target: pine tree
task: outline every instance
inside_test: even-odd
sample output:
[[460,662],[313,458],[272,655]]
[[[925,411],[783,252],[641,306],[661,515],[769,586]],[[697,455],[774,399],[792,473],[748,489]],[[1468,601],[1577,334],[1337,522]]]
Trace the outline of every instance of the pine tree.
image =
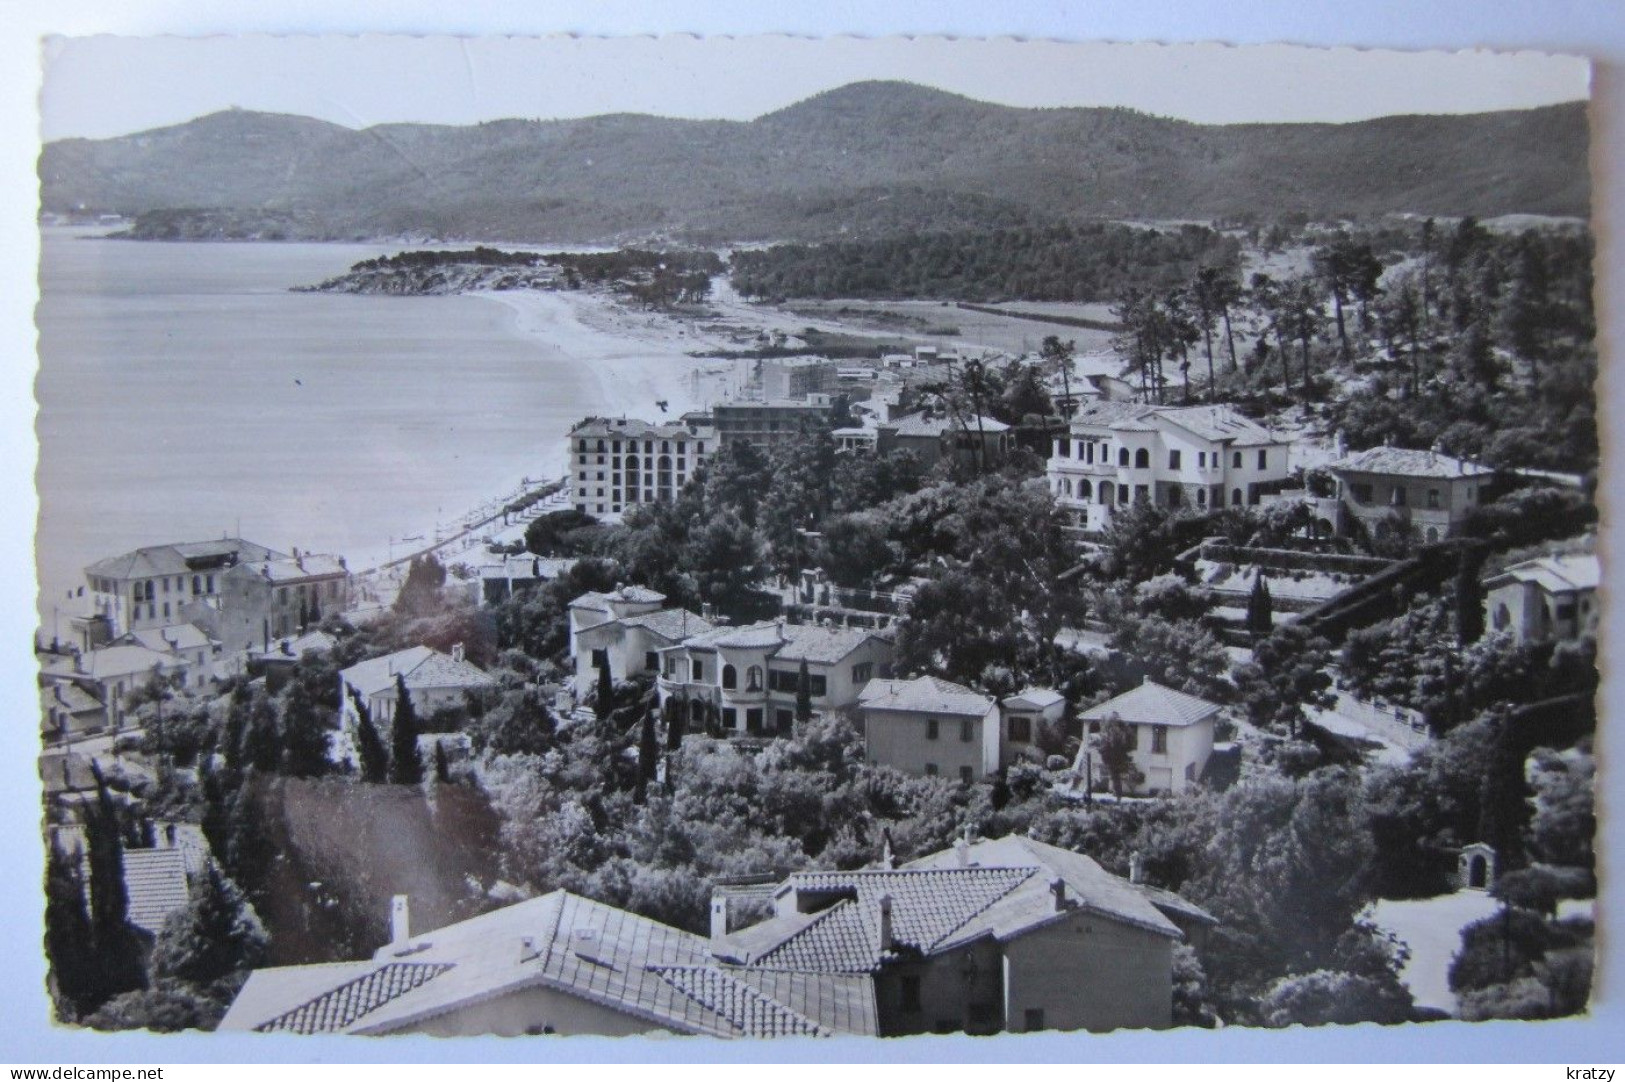
[[355,689],[351,688],[350,693],[356,713],[356,742],[361,780],[370,783],[381,783],[386,779],[389,765],[388,752],[383,743],[372,720],[370,709]]
[[800,663],[797,676],[795,707],[795,719],[800,724],[804,724],[810,721],[812,716],[812,701],[810,675],[807,661],[804,657]]
[[303,682],[296,680],[290,684],[282,700],[282,769],[285,774],[296,777],[316,777],[326,773],[330,767],[328,727],[323,712]]
[[437,739],[435,746],[435,773],[437,782],[441,784],[449,784],[451,780],[449,768],[449,763],[444,742]]
[[95,1007],[96,980],[90,919],[86,904],[80,852],[65,853],[53,838],[48,855],[46,880],[45,947],[59,1020],[72,1022]]
[[98,1004],[115,995],[146,987],[141,936],[128,920],[128,896],[124,873],[122,828],[119,813],[97,763],[93,760],[91,765],[96,784],[96,798],[84,807],[84,824],[90,869],[90,894],[89,915],[96,976],[94,998]]
[[170,978],[205,985],[264,963],[269,943],[268,935],[240,888],[211,862],[195,884],[189,906],[170,915],[158,936],[153,953],[153,970],[157,978]]
[[413,704],[402,674],[396,674],[396,704],[391,733],[391,752],[388,778],[391,783],[413,785],[423,781],[423,769],[417,746],[419,725]]

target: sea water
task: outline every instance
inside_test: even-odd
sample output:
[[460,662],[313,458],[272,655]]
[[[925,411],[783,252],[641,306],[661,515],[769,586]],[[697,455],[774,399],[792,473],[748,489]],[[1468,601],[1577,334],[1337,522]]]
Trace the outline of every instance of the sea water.
[[572,423],[598,408],[599,382],[543,339],[519,333],[512,311],[479,297],[393,297],[289,292],[341,273],[358,260],[399,250],[400,245],[133,242],[87,237],[82,229],[43,230],[37,379],[40,513],[37,537],[43,627],[50,636],[54,609],[64,621],[88,563],[144,545],[238,535],[272,547],[348,555],[352,569],[420,545],[407,543],[529,479],[562,476],[565,434]]

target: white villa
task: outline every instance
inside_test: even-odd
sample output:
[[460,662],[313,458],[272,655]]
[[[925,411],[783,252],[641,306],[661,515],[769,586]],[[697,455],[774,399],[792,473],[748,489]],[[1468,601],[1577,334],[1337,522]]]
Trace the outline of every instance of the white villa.
[[[1134,728],[1136,736],[1132,760],[1134,766],[1145,778],[1138,788],[1145,793],[1179,793],[1194,785],[1213,751],[1215,722],[1221,708],[1211,702],[1146,680],[1138,687],[1081,713],[1090,733],[1096,735],[1107,722],[1120,721]],[[1091,739],[1080,749],[1075,769],[1083,777],[1100,767],[1087,758],[1092,754]]]
[[1259,505],[1267,487],[1288,477],[1291,444],[1226,405],[1171,407],[1112,401],[1085,402],[1072,418],[1070,435],[1056,440],[1046,473],[1060,508],[1074,513],[1083,529],[1102,530],[1109,526],[1115,506],[1131,502],[1151,502],[1164,507],[1193,506],[1199,508]]

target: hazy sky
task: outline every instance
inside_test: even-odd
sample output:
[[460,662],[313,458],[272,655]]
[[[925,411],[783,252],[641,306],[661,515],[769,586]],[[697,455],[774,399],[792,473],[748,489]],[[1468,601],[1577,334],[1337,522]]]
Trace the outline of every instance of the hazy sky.
[[1533,106],[1588,97],[1590,68],[1584,59],[1533,53],[1413,53],[1271,46],[1083,44],[940,38],[617,38],[259,37],[59,38],[47,42],[41,125],[44,138],[103,137],[174,123],[231,106],[314,116],[353,127],[396,121],[459,123],[502,117],[571,117],[618,111],[744,120],[858,79],[904,79],[1016,106],[1117,105],[1204,122],[1353,120],[1394,113],[1465,112]]

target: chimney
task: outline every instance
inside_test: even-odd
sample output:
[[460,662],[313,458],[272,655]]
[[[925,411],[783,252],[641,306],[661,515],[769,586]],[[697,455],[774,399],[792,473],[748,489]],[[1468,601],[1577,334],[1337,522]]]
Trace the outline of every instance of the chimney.
[[895,857],[889,828],[883,828],[882,850],[879,863],[881,868],[888,870],[895,869]]
[[893,947],[893,924],[892,899],[889,894],[882,894],[879,898],[877,903],[879,918],[879,947],[881,951],[890,951]]
[[728,935],[729,913],[729,898],[724,894],[714,891],[710,903],[710,938],[715,941]]
[[454,661],[462,663],[465,659],[464,644],[460,642],[453,645],[451,649],[451,656]]
[[409,896],[402,894],[391,897],[391,946],[402,946],[410,937]]
[[969,852],[970,846],[968,840],[962,836],[955,839],[953,846],[957,866],[962,868],[969,866]]
[[1049,887],[1053,897],[1055,911],[1060,912],[1068,908],[1066,896],[1066,885],[1064,879],[1059,876],[1055,876],[1050,880]]
[[1134,852],[1130,854],[1129,867],[1129,882],[1136,885],[1143,884],[1143,858],[1139,852]]

